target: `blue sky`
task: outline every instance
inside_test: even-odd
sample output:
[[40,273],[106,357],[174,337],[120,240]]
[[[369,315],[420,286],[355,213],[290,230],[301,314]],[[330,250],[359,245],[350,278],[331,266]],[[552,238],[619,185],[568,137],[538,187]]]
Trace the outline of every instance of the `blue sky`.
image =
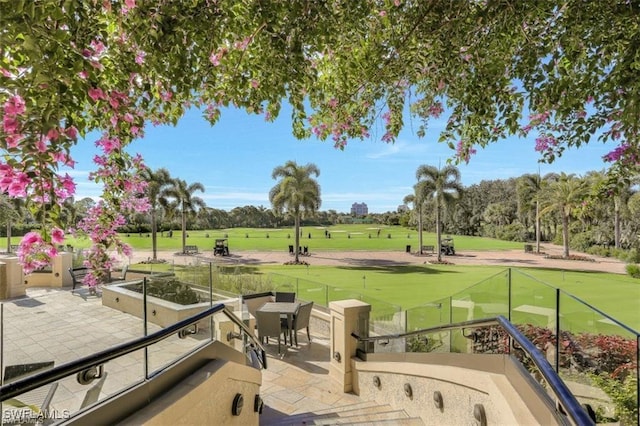
[[[201,182],[206,188],[205,193],[198,194],[210,207],[229,210],[237,206],[252,205],[270,207],[268,192],[277,182],[271,178],[271,170],[291,159],[300,164],[315,163],[322,172],[318,178],[322,193],[321,210],[333,209],[339,212],[349,212],[352,202],[365,202],[373,213],[395,211],[415,183],[415,171],[421,164],[444,165],[454,152],[445,145],[436,141],[445,121],[433,122],[426,137],[418,138],[414,131],[419,124],[408,122],[394,145],[381,142],[382,129],[372,129],[371,139],[350,141],[344,151],[336,150],[331,141],[322,142],[316,139],[298,140],[292,136],[289,111],[283,107],[280,117],[273,123],[266,122],[262,116],[249,115],[239,110],[224,110],[219,122],[212,128],[196,110],[189,111],[177,126],[147,127],[145,138],[132,142],[128,152],[142,154],[147,165],[153,169],[165,166],[172,175],[188,182]],[[569,150],[551,165],[538,163],[539,155],[534,150],[534,136],[527,139],[511,138],[478,150],[469,163],[459,165],[463,185],[468,186],[483,180],[502,179],[537,172],[539,166],[542,174],[561,171],[583,175],[590,170],[604,170],[607,166],[601,157],[613,148],[596,141],[577,150]],[[88,173],[95,168],[91,160],[98,152],[91,137],[72,149],[72,156],[78,162],[71,173],[78,184],[76,199],[87,197],[98,198],[101,188],[87,179]]]

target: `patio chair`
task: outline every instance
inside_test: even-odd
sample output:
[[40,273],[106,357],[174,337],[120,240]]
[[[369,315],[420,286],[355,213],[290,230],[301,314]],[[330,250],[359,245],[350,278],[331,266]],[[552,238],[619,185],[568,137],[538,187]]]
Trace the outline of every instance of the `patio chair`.
[[287,302],[291,303],[295,302],[295,296],[296,296],[295,292],[276,292],[275,295],[275,301],[278,302]]
[[267,345],[269,341],[269,337],[275,337],[278,341],[278,354],[280,354],[281,338],[280,340],[281,334],[285,334],[285,345],[286,343],[286,335],[287,329],[281,325],[280,316],[279,312],[265,312],[258,310],[256,313],[256,323],[259,337],[264,344],[265,337]]
[[293,334],[294,338],[295,346],[298,346],[298,342],[297,338],[298,330],[304,329],[306,328],[309,344],[311,341],[309,327],[310,317],[313,306],[313,302],[308,302],[300,305],[298,309],[296,314],[294,315],[292,327],[293,327]]

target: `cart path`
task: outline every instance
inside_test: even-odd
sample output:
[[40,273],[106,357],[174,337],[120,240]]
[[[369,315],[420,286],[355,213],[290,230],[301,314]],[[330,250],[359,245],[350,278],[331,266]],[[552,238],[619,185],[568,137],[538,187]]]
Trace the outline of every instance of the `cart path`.
[[[522,250],[488,251],[459,251],[453,256],[443,256],[443,260],[453,265],[483,265],[523,267],[539,267],[581,271],[596,271],[626,274],[626,264],[618,259],[602,257],[575,252],[570,253],[587,257],[593,261],[571,260],[549,258],[545,255],[560,256],[563,247],[546,244],[540,248],[543,254],[527,253]],[[437,254],[421,255],[399,251],[314,251],[308,256],[300,256],[299,260],[311,265],[342,266],[359,266],[422,265],[437,262]],[[277,265],[292,261],[294,258],[285,251],[232,251],[230,256],[213,256],[212,250],[195,256],[187,256],[166,251],[159,251],[156,257],[182,265],[192,264],[202,261],[214,260],[220,264],[239,265]],[[129,262],[136,263],[151,259],[152,251],[135,251]]]

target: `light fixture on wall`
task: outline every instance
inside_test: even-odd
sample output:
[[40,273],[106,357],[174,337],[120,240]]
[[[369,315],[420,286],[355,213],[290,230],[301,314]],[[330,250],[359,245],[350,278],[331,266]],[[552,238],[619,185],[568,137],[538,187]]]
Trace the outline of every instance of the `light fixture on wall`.
[[242,394],[241,393],[237,393],[234,398],[233,400],[232,407],[232,414],[235,416],[239,416],[241,413],[243,407],[244,399]]

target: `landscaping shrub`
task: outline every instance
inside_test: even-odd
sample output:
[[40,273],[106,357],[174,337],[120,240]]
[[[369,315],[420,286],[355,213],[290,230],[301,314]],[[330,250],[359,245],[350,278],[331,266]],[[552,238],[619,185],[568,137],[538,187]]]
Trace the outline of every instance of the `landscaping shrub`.
[[[610,419],[603,417],[602,410],[595,409],[600,417],[599,422],[612,422],[618,421],[622,424],[633,424],[638,415],[637,396],[637,341],[619,336],[587,333],[575,334],[562,330],[560,340],[559,368],[590,379],[610,397],[616,408],[616,418]],[[508,347],[507,333],[499,326],[477,328],[471,335],[473,351],[477,353],[505,353]],[[530,324],[518,325],[519,330],[544,354],[548,348],[556,347],[556,336],[552,330]],[[533,362],[520,351],[513,353],[528,371],[541,380]]]
[[595,245],[595,241],[591,232],[582,232],[571,236],[570,241],[570,248],[576,251],[587,252],[591,247]]
[[604,257],[609,257],[612,255],[612,251],[608,248],[604,246],[600,245],[593,245],[586,250],[586,253],[593,255]]
[[640,265],[636,264],[629,264],[626,267],[627,274],[634,278],[640,278]]
[[635,248],[633,248],[628,251],[625,259],[624,260],[629,263],[640,263],[640,252]]

